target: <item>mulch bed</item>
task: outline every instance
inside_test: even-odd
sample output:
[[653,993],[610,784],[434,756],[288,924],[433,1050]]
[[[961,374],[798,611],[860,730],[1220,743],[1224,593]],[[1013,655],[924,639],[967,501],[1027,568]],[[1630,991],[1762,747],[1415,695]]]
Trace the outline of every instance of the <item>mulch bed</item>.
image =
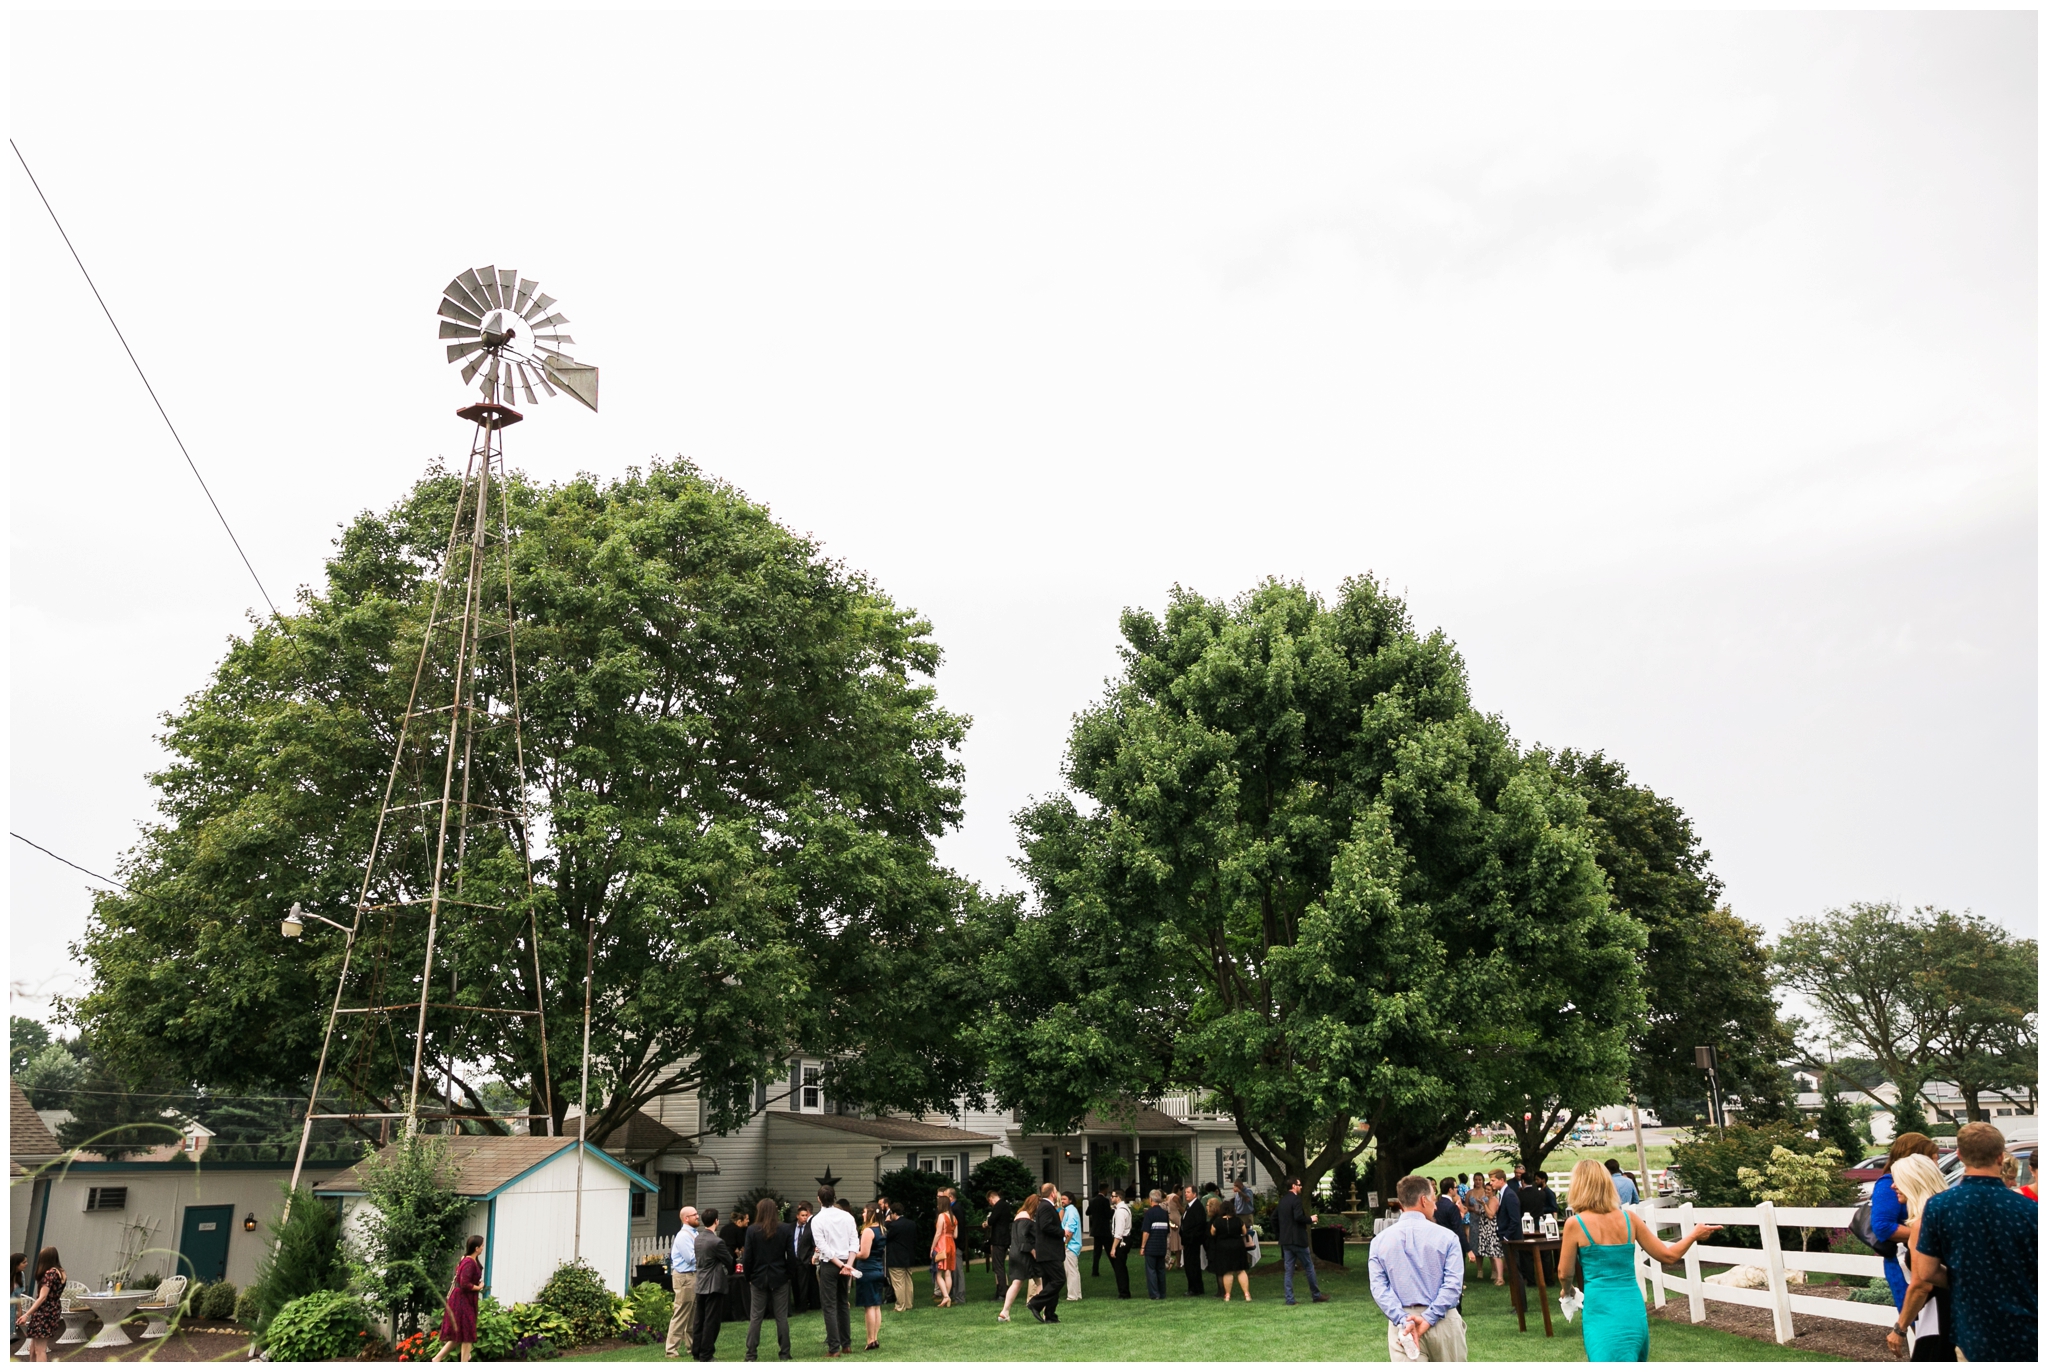
[[[1853,1360],[1891,1362],[1908,1360],[1904,1354],[1893,1355],[1886,1346],[1883,1327],[1794,1312],[1793,1321],[1795,1336],[1790,1346],[1830,1354]],[[1771,1343],[1776,1341],[1771,1310],[1731,1304],[1709,1298],[1705,1303],[1706,1326]],[[1687,1298],[1674,1292],[1665,1308],[1651,1307],[1652,1317],[1690,1324]],[[1848,1288],[1835,1285],[1790,1285],[1792,1293],[1846,1300]]]
[[199,1321],[183,1325],[166,1338],[144,1341],[139,1336],[147,1321],[137,1319],[122,1326],[133,1342],[113,1348],[94,1348],[84,1345],[52,1346],[52,1360],[68,1362],[135,1361],[146,1358],[156,1362],[246,1361],[251,1334],[227,1321]]

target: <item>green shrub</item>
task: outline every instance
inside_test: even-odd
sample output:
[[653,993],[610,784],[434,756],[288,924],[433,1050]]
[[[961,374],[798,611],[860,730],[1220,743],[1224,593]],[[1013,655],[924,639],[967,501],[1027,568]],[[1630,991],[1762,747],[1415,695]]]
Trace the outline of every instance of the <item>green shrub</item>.
[[354,1357],[370,1339],[371,1311],[360,1297],[341,1291],[322,1291],[300,1297],[285,1305],[271,1321],[262,1341],[273,1362],[325,1361]]
[[478,1313],[477,1336],[473,1352],[475,1358],[487,1361],[500,1361],[509,1359],[520,1336],[514,1320],[504,1306],[494,1298],[486,1296],[481,1300]]
[[207,1286],[203,1305],[196,1310],[202,1318],[210,1320],[228,1320],[233,1319],[239,1292],[233,1283],[224,1280]]
[[235,1322],[249,1328],[253,1328],[259,1323],[260,1313],[253,1289],[244,1288],[235,1300],[232,1317]]
[[1881,1282],[1873,1282],[1869,1285],[1851,1290],[1848,1299],[1853,1302],[1888,1306],[1893,1303],[1889,1287]]
[[537,1294],[535,1303],[560,1315],[569,1323],[570,1340],[552,1339],[558,1348],[587,1343],[612,1337],[620,1326],[615,1311],[615,1298],[596,1271],[586,1260],[579,1260],[561,1264]]
[[631,1301],[634,1319],[656,1330],[666,1330],[674,1312],[674,1299],[672,1290],[653,1282],[642,1282],[633,1288]]
[[470,1202],[454,1192],[447,1136],[416,1134],[406,1137],[386,1151],[366,1156],[357,1169],[368,1202],[356,1257],[365,1294],[391,1314],[394,1335],[437,1324],[444,1294],[450,1287],[467,1224]]
[[507,1313],[512,1322],[515,1336],[522,1340],[530,1338],[540,1340],[557,1349],[574,1344],[574,1328],[569,1319],[552,1309],[535,1302],[515,1304]]
[[262,1328],[292,1299],[321,1290],[341,1290],[347,1285],[347,1269],[341,1251],[339,1218],[333,1207],[317,1199],[309,1189],[301,1188],[295,1195],[283,1186],[287,1213],[271,1226],[278,1239],[259,1264],[257,1277],[244,1294],[255,1303],[255,1327]]
[[187,1317],[198,1318],[204,1308],[206,1284],[195,1280],[189,1283],[185,1294],[182,1310]]

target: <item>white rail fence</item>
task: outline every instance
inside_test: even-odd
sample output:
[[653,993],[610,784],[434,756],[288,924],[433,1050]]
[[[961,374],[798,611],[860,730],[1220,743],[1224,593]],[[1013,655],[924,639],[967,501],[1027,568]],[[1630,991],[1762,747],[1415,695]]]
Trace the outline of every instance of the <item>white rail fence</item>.
[[668,1257],[673,1240],[673,1235],[665,1237],[659,1236],[634,1236],[629,1239],[630,1266],[635,1267],[659,1259],[664,1260]]
[[[1677,1206],[1639,1206],[1632,1209],[1638,1220],[1659,1230],[1676,1227],[1680,1239],[1696,1224],[1753,1226],[1761,1228],[1761,1251],[1710,1244],[1695,1245],[1683,1256],[1684,1277],[1671,1276],[1637,1248],[1637,1284],[1647,1286],[1656,1306],[1664,1307],[1669,1290],[1688,1296],[1691,1323],[1703,1323],[1706,1299],[1771,1310],[1776,1341],[1783,1345],[1795,1338],[1793,1315],[1799,1313],[1890,1328],[1898,1315],[1888,1299],[1882,1306],[1791,1292],[1787,1279],[1788,1263],[1779,1238],[1779,1228],[1847,1228],[1854,1211],[1848,1207],[1781,1208],[1765,1203],[1752,1207],[1698,1207],[1689,1203]],[[1791,1257],[1799,1271],[1872,1278],[1883,1284],[1883,1259],[1872,1255],[1796,1252]],[[1762,1268],[1768,1281],[1764,1290],[1707,1283],[1700,1268],[1709,1261]]]

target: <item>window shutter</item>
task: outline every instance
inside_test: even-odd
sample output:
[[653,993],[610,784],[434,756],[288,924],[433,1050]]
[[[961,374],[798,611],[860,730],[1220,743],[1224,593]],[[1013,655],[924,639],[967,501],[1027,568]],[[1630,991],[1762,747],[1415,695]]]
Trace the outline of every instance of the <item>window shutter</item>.
[[801,1107],[802,1075],[802,1061],[798,1059],[791,1062],[791,1075],[790,1090],[786,1107],[791,1112],[799,1112]]
[[1224,1161],[1225,1149],[1218,1147],[1216,1151],[1216,1180],[1220,1186],[1226,1186],[1226,1181],[1224,1170]]
[[970,1169],[968,1163],[969,1155],[963,1152],[959,1156],[959,1165],[958,1179],[961,1185],[965,1187]]
[[766,1109],[768,1088],[765,1078],[756,1082],[755,1105],[754,1107],[756,1114]]

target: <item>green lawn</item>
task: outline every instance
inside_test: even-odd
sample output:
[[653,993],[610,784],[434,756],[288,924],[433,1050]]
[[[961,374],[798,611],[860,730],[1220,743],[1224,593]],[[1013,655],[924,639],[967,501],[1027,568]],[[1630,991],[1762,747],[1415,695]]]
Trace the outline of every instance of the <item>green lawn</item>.
[[[1431,1162],[1417,1169],[1418,1174],[1433,1178],[1477,1171],[1512,1170],[1499,1156],[1484,1148],[1463,1147],[1450,1149]],[[1555,1179],[1563,1179],[1580,1158],[1591,1158],[1603,1163],[1611,1156],[1631,1173],[1639,1170],[1634,1144],[1620,1146],[1605,1145],[1581,1150],[1570,1145],[1561,1146],[1547,1158],[1545,1170]],[[1650,1167],[1655,1169],[1667,1166],[1671,1160],[1671,1150],[1668,1144],[1652,1144],[1645,1147]]]
[[[1047,1327],[1032,1322],[1020,1299],[1010,1324],[996,1322],[990,1280],[978,1264],[969,1274],[967,1304],[944,1310],[929,1307],[926,1273],[918,1273],[919,1308],[904,1316],[884,1309],[880,1357],[893,1361],[1387,1361],[1384,1319],[1370,1297],[1363,1245],[1352,1245],[1347,1268],[1321,1271],[1332,1302],[1312,1306],[1298,1284],[1301,1304],[1289,1309],[1281,1302],[1279,1269],[1268,1264],[1253,1275],[1253,1304],[1187,1297],[1183,1273],[1168,1272],[1168,1300],[1147,1302],[1138,1260],[1132,1261],[1135,1299],[1118,1302],[1106,1262],[1101,1279],[1086,1277],[1091,1255],[1083,1254],[1085,1300],[1063,1304],[1060,1325]],[[1527,1333],[1518,1332],[1506,1290],[1488,1283],[1468,1288],[1464,1306],[1470,1355],[1474,1361],[1585,1361],[1579,1329],[1555,1317],[1557,1337],[1545,1340],[1535,1311]],[[1832,1359],[1701,1327],[1652,1321],[1651,1353],[1659,1361],[1731,1362]],[[798,1360],[823,1359],[822,1317],[813,1312],[792,1319],[792,1349]],[[743,1358],[746,1326],[726,1324],[718,1342],[717,1361]],[[659,1344],[588,1355],[589,1360],[661,1360]],[[773,1321],[763,1325],[763,1361],[775,1358]],[[857,1351],[866,1339],[859,1309],[851,1321]]]

